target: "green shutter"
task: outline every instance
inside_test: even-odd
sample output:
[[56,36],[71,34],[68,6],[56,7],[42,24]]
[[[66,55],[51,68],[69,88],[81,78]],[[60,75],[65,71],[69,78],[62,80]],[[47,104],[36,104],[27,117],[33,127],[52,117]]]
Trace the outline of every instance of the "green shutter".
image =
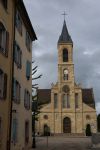
[[17,140],[17,119],[13,119],[12,130],[12,138],[13,142],[16,142]]
[[15,41],[14,44],[14,60],[17,64],[17,45]]
[[26,76],[29,81],[31,70],[31,64],[28,60],[27,62],[26,65]]

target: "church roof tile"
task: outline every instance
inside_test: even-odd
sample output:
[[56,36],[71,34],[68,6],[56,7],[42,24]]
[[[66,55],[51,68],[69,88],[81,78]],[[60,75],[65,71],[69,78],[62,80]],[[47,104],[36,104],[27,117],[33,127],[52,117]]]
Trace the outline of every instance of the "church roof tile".
[[91,88],[89,89],[82,89],[82,98],[84,103],[87,104],[92,107],[95,108],[95,103],[94,98],[93,89]]
[[37,94],[38,92],[38,104],[41,105],[49,103],[51,100],[51,89],[38,89]]
[[73,42],[68,32],[67,26],[66,25],[66,21],[64,20],[62,31],[62,32],[59,38],[58,43],[58,44],[61,43],[73,43]]

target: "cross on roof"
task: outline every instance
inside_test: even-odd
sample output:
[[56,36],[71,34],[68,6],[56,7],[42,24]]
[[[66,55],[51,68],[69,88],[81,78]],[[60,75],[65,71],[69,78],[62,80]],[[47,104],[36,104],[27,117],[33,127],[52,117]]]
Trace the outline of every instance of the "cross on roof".
[[67,15],[64,10],[64,13],[62,14],[64,17],[64,21],[65,19],[66,14]]

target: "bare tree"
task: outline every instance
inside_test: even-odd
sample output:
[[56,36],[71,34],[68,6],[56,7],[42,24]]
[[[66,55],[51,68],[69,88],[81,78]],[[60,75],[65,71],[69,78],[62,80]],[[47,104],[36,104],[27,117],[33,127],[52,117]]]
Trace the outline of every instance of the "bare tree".
[[[35,94],[36,95],[32,96],[32,127],[33,137],[33,141],[32,148],[35,148],[36,147],[35,134],[35,122],[38,118],[38,114],[40,113],[38,103],[38,93],[37,92],[38,88],[38,84],[37,83],[33,84],[32,82],[32,91],[34,92],[35,89]],[[39,66],[34,66],[34,62],[32,62],[32,67],[33,65],[32,72],[32,81],[35,80],[36,80],[42,77],[42,74],[38,75],[39,76],[36,75],[38,67]]]

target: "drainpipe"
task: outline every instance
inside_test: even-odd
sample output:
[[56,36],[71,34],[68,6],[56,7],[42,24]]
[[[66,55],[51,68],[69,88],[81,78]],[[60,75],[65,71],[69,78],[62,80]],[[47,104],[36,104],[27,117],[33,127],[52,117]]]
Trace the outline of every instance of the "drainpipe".
[[14,1],[12,0],[13,4],[12,13],[14,12],[14,15],[12,17],[12,27],[13,31],[12,32],[13,36],[12,45],[12,57],[11,55],[12,63],[12,68],[11,72],[12,76],[11,81],[11,99],[10,112],[10,116],[9,129],[9,138],[7,144],[7,150],[11,150],[11,135],[12,121],[12,113],[13,99],[13,84],[14,70],[14,59],[13,61],[14,55],[14,44],[13,44],[15,40],[15,20],[16,16],[15,18],[16,14],[16,0]]

